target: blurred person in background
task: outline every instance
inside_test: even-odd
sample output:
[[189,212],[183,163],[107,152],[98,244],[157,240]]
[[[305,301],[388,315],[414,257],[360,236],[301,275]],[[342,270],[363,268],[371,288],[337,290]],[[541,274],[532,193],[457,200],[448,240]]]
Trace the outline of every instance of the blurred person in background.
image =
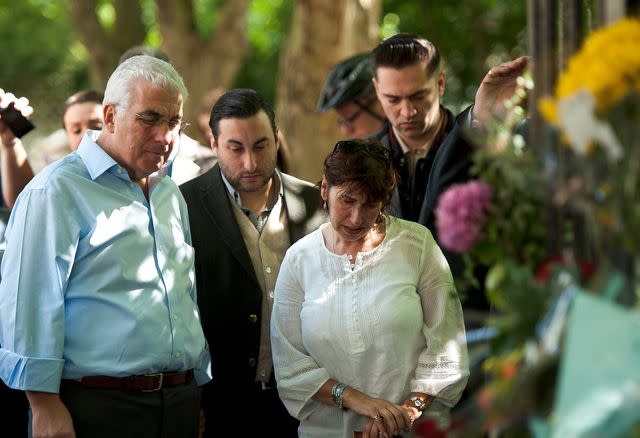
[[[0,113],[0,167],[2,191],[1,189],[2,196],[0,200],[0,207],[12,208],[18,196],[23,189],[32,178],[34,174],[29,162],[26,150],[20,138],[16,136],[9,126],[3,119]],[[12,104],[16,110],[20,112],[23,116],[28,117],[33,113],[33,108],[29,105],[29,101],[24,97],[18,98],[12,93],[0,89],[0,111],[4,110]]]
[[103,125],[103,94],[93,90],[81,90],[69,96],[65,102],[62,114],[62,129],[57,130],[43,138],[37,140],[30,145],[30,153],[34,170],[38,172],[48,165],[76,150],[87,130],[101,130]]
[[370,53],[361,53],[342,61],[333,67],[326,78],[317,106],[317,112],[324,112],[333,109],[338,117],[337,122],[343,138],[368,138],[382,130],[385,126],[386,116],[377,98],[372,81],[373,75],[370,65]]
[[[3,240],[4,232],[9,214],[9,208],[13,207],[17,197],[34,175],[29,162],[26,151],[21,139],[17,137],[2,119],[0,114],[0,179],[1,183],[0,210],[0,240]],[[9,388],[0,380],[0,411],[4,419],[2,427],[4,435],[18,438],[27,437],[28,411],[28,402],[23,392]],[[18,98],[12,93],[0,89],[0,110],[5,109],[12,103],[17,110],[27,118],[33,113],[33,109],[26,98]],[[4,251],[4,242],[0,248],[0,261]]]
[[71,151],[75,151],[78,147],[86,130],[102,130],[103,124],[103,94],[92,90],[84,90],[73,94],[66,100],[63,115],[63,127],[68,138]]

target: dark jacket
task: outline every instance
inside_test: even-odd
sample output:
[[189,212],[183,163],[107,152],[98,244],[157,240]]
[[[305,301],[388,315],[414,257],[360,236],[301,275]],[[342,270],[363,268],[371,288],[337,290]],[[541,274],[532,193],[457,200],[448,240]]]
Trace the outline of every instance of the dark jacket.
[[[429,228],[432,232],[436,241],[439,241],[435,220],[435,212],[439,198],[446,190],[454,184],[467,182],[472,176],[470,172],[473,164],[473,145],[466,138],[469,123],[471,107],[469,107],[458,116],[453,128],[438,150],[434,160],[428,182],[425,198],[418,221]],[[468,328],[472,328],[476,325],[483,325],[468,320],[469,310],[474,310],[485,312],[489,311],[489,304],[485,296],[484,283],[487,271],[487,266],[480,265],[474,267],[473,274],[478,283],[479,287],[469,286],[467,290],[461,291],[466,296],[463,302],[463,309],[466,313],[465,319]],[[452,274],[456,277],[461,277],[465,270],[465,264],[463,256],[440,246],[449,264]]]
[[442,143],[453,128],[455,118],[452,112],[441,106],[446,118],[442,128],[436,137],[426,156],[416,162],[415,182],[412,186],[410,182],[408,164],[405,158],[404,153],[393,131],[391,124],[387,121],[385,127],[374,137],[390,150],[393,165],[400,178],[397,189],[397,194],[392,201],[391,213],[404,219],[416,222],[418,221],[423,202],[428,181],[435,157]]
[[422,224],[433,230],[435,222],[434,213],[440,196],[450,185],[469,181],[472,164],[473,147],[465,138],[465,128],[471,107],[469,107],[457,117],[453,127],[438,149],[435,155],[428,181],[424,202],[421,209],[418,221]]

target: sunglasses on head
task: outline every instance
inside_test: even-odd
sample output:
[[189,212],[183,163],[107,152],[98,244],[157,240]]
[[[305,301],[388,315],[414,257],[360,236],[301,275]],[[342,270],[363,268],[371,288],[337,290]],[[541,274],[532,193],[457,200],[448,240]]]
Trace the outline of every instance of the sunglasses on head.
[[353,153],[363,151],[372,156],[384,159],[390,163],[390,153],[389,149],[383,146],[358,140],[344,140],[336,143],[332,155],[337,151],[348,153]]

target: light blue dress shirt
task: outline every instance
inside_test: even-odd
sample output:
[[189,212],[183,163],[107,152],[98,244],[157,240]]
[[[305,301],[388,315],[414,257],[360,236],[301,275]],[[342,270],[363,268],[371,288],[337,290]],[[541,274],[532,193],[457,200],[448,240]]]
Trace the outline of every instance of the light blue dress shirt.
[[185,202],[176,184],[161,171],[151,176],[148,201],[139,185],[131,181],[125,169],[116,163],[94,140],[96,133],[86,133],[77,151],[45,168],[31,181],[17,200],[7,227],[6,248],[1,267],[0,300],[0,377],[8,386],[23,390],[58,392],[61,379],[77,379],[90,375],[123,376],[194,369],[198,383],[202,384],[210,379],[210,358],[199,319],[194,278],[194,257]]

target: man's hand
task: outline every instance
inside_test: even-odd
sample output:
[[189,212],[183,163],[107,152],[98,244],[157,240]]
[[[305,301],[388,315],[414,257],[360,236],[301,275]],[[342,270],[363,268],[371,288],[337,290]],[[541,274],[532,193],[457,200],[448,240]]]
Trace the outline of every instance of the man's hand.
[[[0,108],[3,109],[8,107],[10,103],[14,102],[14,108],[22,113],[25,117],[29,117],[33,112],[33,108],[29,104],[28,99],[24,97],[18,98],[12,93],[6,92],[0,88]],[[13,133],[3,121],[0,115],[0,143],[5,147],[13,147],[17,139]]]
[[481,123],[485,123],[492,118],[497,117],[501,117],[504,113],[504,101],[511,98],[517,87],[517,78],[523,74],[527,67],[530,61],[529,57],[523,56],[511,61],[506,62],[498,66],[491,69],[485,76],[477,91],[475,98],[475,104],[473,110],[473,117]]
[[39,392],[27,391],[26,394],[30,404],[32,412],[32,438],[75,438],[75,433],[71,416],[68,410],[61,400],[58,394]]

